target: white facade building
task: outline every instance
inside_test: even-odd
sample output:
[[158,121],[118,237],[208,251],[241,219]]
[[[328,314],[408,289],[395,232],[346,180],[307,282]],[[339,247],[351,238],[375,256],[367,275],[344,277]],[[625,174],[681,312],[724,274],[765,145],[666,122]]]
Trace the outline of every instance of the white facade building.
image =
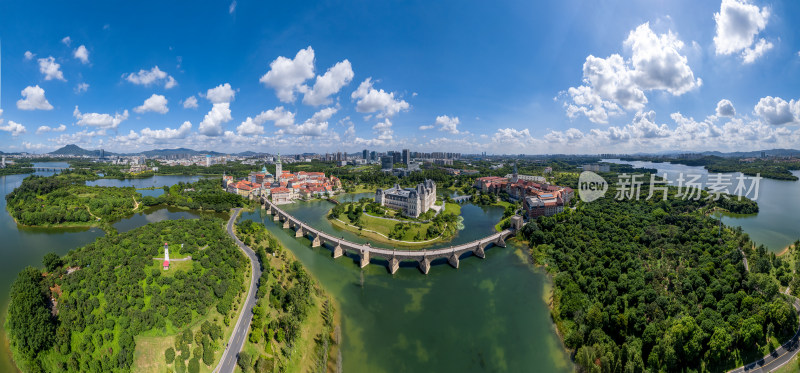
[[375,202],[383,206],[400,210],[407,216],[416,217],[428,211],[434,204],[436,200],[436,184],[431,179],[417,185],[416,188],[409,188],[403,189],[397,184],[392,188],[384,190],[379,188],[376,192]]

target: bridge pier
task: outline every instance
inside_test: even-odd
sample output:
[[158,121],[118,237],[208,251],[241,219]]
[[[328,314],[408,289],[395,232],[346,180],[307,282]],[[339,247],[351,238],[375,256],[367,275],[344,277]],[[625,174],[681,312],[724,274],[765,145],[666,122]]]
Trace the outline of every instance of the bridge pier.
[[312,248],[314,247],[318,247],[322,245],[322,243],[320,239],[320,235],[318,234],[317,234],[312,241]]
[[391,274],[395,274],[399,268],[399,261],[395,256],[391,256],[393,257],[389,260],[389,264],[388,267]]
[[333,251],[333,258],[338,258],[344,255],[344,251],[342,248],[341,244],[337,242],[337,244]]
[[303,237],[303,230],[302,226],[298,226],[296,232],[295,231],[295,236],[296,238]]
[[485,245],[481,243],[479,243],[476,247],[476,249],[472,251],[474,255],[480,258],[485,259],[485,253],[484,249]]
[[460,261],[458,256],[454,251],[448,258],[448,263],[453,267],[457,269],[459,268],[459,265]]
[[361,256],[360,263],[360,267],[363,268],[369,264],[370,260],[370,256],[369,251],[363,250],[361,250]]
[[500,235],[495,243],[495,245],[501,247],[505,248],[506,246],[506,244],[504,240],[502,235]]
[[273,221],[276,222],[278,222],[280,219],[279,215],[276,213],[273,217]]
[[284,221],[283,225],[283,229],[289,229],[290,227],[290,223],[288,219]]
[[427,257],[423,257],[423,259],[419,261],[419,267],[423,274],[427,275],[429,272],[431,266],[430,261]]

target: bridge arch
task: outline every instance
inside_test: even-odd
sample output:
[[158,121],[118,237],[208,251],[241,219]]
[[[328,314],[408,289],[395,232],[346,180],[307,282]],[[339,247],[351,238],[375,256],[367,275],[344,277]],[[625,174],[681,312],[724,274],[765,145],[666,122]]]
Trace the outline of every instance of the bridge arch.
[[[455,268],[459,267],[461,254],[469,253],[480,258],[485,258],[485,249],[491,245],[502,247],[506,247],[505,240],[516,234],[517,228],[522,224],[512,224],[513,227],[480,239],[459,245],[430,250],[403,250],[374,247],[369,244],[360,244],[337,237],[312,227],[284,211],[270,201],[262,198],[261,201],[264,208],[269,213],[274,215],[274,221],[283,221],[283,229],[293,228],[296,232],[295,237],[311,236],[311,247],[318,247],[328,243],[332,246],[332,254],[335,259],[349,252],[358,255],[359,263],[362,268],[369,264],[372,257],[386,260],[389,272],[393,274],[399,269],[401,261],[416,261],[421,272],[427,275],[434,260],[442,258],[446,259],[449,264]],[[521,220],[519,216],[513,218]]]

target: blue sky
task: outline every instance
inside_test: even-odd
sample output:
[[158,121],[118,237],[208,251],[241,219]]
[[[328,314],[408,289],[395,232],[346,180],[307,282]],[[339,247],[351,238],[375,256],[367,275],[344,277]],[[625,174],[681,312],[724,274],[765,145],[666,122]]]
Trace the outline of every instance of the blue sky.
[[571,0],[557,2],[372,1],[354,2],[216,2],[54,3],[4,2],[0,5],[0,39],[2,43],[0,151],[46,152],[70,143],[121,152],[181,146],[230,152],[249,150],[285,153],[400,149],[529,154],[701,150],[735,151],[797,146],[800,142],[800,40],[795,20],[800,19],[800,2],[763,0],[594,2]]

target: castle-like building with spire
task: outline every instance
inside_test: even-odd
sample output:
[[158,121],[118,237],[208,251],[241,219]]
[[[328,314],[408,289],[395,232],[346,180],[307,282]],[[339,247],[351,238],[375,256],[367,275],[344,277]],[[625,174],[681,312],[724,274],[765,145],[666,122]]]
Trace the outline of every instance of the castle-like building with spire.
[[402,211],[406,215],[415,218],[424,213],[434,206],[436,199],[436,185],[434,181],[428,179],[424,182],[419,184],[414,188],[407,188],[403,189],[396,183],[394,187],[385,190],[380,188],[376,190],[375,202],[387,207]]

